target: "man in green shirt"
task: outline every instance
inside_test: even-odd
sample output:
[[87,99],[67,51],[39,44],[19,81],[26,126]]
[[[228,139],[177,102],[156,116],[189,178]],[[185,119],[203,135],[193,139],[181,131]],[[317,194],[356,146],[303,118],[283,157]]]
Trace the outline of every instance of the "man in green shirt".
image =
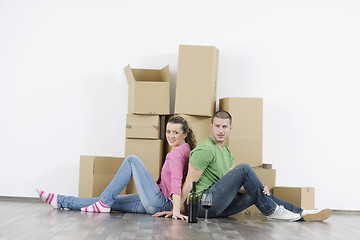
[[[232,215],[242,211],[254,204],[269,219],[274,219],[290,221],[295,221],[301,218],[307,221],[322,221],[331,216],[331,209],[324,209],[320,211],[314,211],[304,210],[273,196],[269,191],[267,187],[263,185],[251,167],[247,164],[240,164],[234,167],[234,159],[229,149],[224,144],[232,129],[232,120],[231,115],[227,112],[222,110],[215,113],[212,118],[211,129],[211,135],[190,153],[188,173],[186,180],[182,188],[182,203],[185,202],[187,196],[190,191],[192,182],[197,180],[196,190],[199,195],[205,192],[212,195],[213,203],[209,211],[209,217],[223,217]],[[199,217],[204,216],[204,210],[199,208]]]

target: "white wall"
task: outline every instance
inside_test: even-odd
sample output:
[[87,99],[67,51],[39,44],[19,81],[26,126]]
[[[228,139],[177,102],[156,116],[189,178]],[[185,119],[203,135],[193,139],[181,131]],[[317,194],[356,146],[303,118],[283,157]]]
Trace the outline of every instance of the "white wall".
[[359,163],[360,127],[359,96],[360,32],[360,2],[351,0],[267,1],[187,1],[89,1],[1,0],[0,8],[0,195],[35,197],[35,187],[39,186],[51,191],[77,196],[78,186],[79,154],[117,156],[124,156],[125,121],[127,110],[127,83],[122,69],[128,64],[140,68],[161,68],[169,63],[173,88],[176,79],[178,44],[215,45],[220,51],[217,97],[264,97],[264,124],[263,161],[270,163],[277,169],[277,184],[292,186],[314,186],[316,190],[316,207],[329,207],[335,209],[359,210],[358,201],[360,194],[357,188]]

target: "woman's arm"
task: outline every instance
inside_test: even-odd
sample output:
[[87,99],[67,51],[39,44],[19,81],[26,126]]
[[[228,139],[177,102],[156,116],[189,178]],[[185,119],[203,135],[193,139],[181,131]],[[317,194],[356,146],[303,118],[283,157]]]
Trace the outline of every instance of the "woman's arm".
[[177,219],[186,220],[189,218],[186,216],[181,214],[180,210],[181,208],[181,196],[177,194],[174,194],[172,195],[173,199],[173,213],[172,218]]

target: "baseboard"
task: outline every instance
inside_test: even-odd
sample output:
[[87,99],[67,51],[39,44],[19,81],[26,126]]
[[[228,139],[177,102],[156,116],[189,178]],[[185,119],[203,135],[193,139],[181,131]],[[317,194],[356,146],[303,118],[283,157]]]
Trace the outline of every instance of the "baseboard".
[[0,201],[12,201],[29,202],[43,202],[40,198],[36,197],[20,197],[4,196],[0,196]]
[[360,215],[360,211],[358,210],[339,210],[333,209],[332,212],[332,214],[345,215]]

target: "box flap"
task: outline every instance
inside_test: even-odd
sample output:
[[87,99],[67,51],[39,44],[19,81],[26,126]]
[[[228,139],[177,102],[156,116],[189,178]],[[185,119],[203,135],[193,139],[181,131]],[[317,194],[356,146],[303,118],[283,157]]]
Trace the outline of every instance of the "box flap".
[[135,81],[142,82],[169,82],[169,64],[162,69],[161,70],[153,69],[131,69]]
[[128,84],[131,85],[129,84],[133,84],[135,83],[135,79],[131,69],[130,65],[127,65],[124,69],[125,74],[127,79]]

